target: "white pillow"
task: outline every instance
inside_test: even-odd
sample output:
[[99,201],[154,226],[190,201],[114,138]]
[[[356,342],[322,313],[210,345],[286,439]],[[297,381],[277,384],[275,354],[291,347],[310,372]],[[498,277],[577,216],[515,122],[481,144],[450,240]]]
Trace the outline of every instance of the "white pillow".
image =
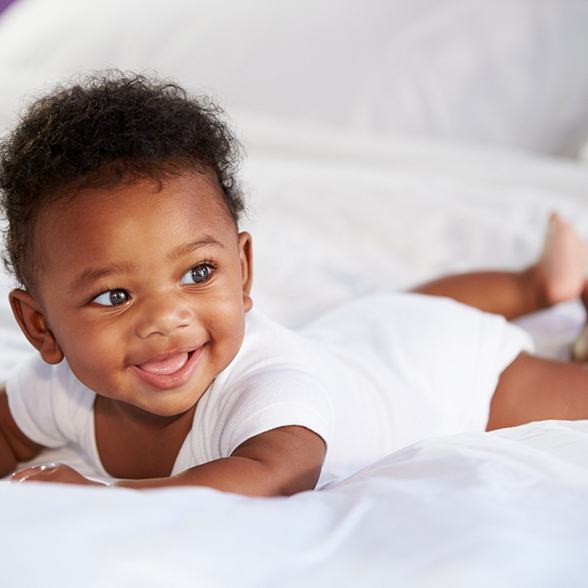
[[228,108],[331,125],[372,133],[404,134],[517,147],[551,154],[576,155],[588,135],[588,68],[584,65],[588,49],[588,3],[584,0],[362,0],[222,0],[100,0],[19,0],[0,18],[0,84],[7,86],[14,75],[35,76],[39,87],[75,72],[112,66],[135,70],[150,69],[180,81],[189,88],[215,94]]

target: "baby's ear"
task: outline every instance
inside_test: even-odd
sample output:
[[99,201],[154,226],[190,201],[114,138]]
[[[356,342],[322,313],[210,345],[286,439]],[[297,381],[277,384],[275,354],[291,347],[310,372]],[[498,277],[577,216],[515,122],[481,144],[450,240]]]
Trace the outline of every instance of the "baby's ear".
[[9,295],[9,299],[12,311],[21,329],[28,340],[40,353],[44,361],[51,364],[57,364],[64,358],[63,353],[46,321],[43,311],[31,294],[24,290],[18,289],[13,289]]
[[241,268],[242,284],[243,298],[245,313],[252,309],[253,303],[252,299],[250,295],[253,277],[253,264],[252,241],[251,235],[246,232],[241,232],[239,235],[239,245]]

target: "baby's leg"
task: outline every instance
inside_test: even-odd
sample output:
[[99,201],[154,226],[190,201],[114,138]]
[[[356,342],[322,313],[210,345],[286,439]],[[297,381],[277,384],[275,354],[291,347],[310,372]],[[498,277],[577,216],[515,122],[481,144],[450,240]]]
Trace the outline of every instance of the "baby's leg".
[[582,364],[567,363],[535,357],[522,352],[502,374],[491,402],[487,430],[514,426],[534,421],[554,419],[561,420],[569,420],[588,419],[588,369]]
[[584,273],[588,262],[588,245],[581,239],[572,226],[556,214],[551,214],[542,252],[537,262],[520,272],[480,272],[448,276],[417,287],[413,291],[431,295],[446,296],[488,312],[499,314],[511,319],[569,300],[579,297],[585,285]]

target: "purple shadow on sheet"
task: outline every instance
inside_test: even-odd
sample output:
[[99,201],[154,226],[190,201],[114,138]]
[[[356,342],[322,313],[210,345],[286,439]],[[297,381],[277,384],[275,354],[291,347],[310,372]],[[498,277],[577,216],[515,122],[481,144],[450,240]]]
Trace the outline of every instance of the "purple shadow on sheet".
[[0,0],[0,14],[4,10],[10,5],[16,1],[14,0]]

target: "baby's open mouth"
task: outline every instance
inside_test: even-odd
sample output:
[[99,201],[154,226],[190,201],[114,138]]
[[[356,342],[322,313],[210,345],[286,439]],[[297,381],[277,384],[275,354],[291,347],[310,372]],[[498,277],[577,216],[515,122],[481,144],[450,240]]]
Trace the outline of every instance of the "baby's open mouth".
[[167,374],[171,374],[182,368],[186,363],[193,352],[182,352],[173,354],[166,357],[164,359],[148,361],[136,366],[143,370],[150,373],[160,375]]
[[140,364],[133,365],[128,369],[146,383],[156,388],[163,389],[171,389],[183,385],[189,378],[197,364],[199,358],[203,347],[192,350],[173,353],[153,360],[149,360]]

